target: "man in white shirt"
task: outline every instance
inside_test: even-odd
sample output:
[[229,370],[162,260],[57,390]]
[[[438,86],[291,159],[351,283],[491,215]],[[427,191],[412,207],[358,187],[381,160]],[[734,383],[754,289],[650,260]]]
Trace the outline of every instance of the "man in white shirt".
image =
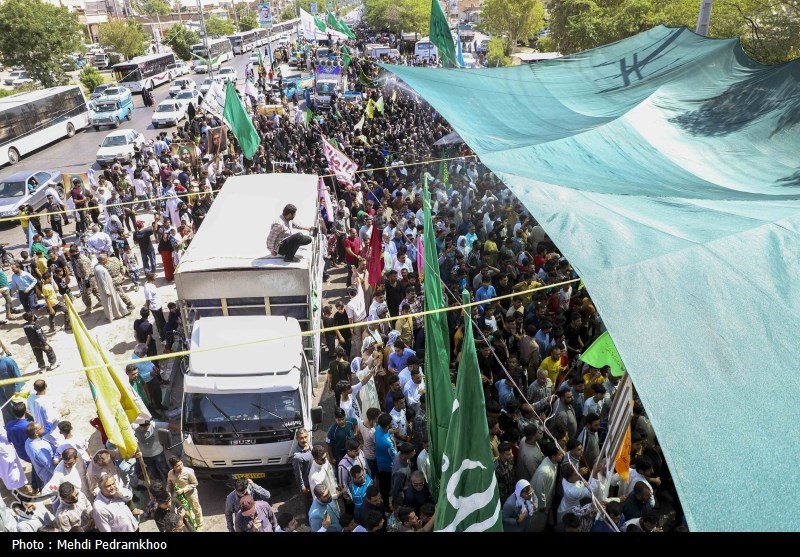
[[400,381],[402,389],[405,389],[406,385],[410,382],[412,378],[412,374],[417,370],[422,371],[420,367],[421,361],[415,356],[410,356],[406,363],[406,367],[398,373],[398,377]]
[[33,385],[34,393],[28,397],[27,403],[29,411],[33,417],[35,422],[41,423],[48,434],[56,428],[60,419],[60,414],[56,408],[56,402],[47,392],[48,386],[44,379],[40,379],[35,381]]
[[402,246],[397,250],[397,255],[392,268],[393,270],[397,271],[398,274],[402,274],[402,269],[406,269],[409,273],[413,272],[413,264],[411,260],[407,254],[407,250],[406,246]]
[[418,365],[415,370],[411,370],[411,379],[408,381],[403,389],[404,397],[405,395],[406,406],[411,408],[417,413],[420,411],[420,399],[424,394],[425,390],[424,377]]
[[97,224],[93,224],[91,228],[92,233],[87,240],[87,245],[88,251],[92,254],[104,253],[107,254],[113,254],[113,248],[110,236],[106,233],[100,230],[100,228]]
[[324,484],[328,489],[334,500],[338,498],[341,490],[337,484],[336,476],[333,467],[328,460],[328,454],[325,448],[321,445],[315,445],[311,451],[313,460],[309,470],[309,490],[314,494],[314,488],[320,484]]
[[132,499],[132,493],[129,489],[117,485],[115,476],[102,474],[99,484],[100,492],[94,502],[93,507],[93,516],[97,530],[101,532],[137,532],[139,525],[136,516],[143,514],[142,509],[136,509],[132,512],[128,506],[128,502]]

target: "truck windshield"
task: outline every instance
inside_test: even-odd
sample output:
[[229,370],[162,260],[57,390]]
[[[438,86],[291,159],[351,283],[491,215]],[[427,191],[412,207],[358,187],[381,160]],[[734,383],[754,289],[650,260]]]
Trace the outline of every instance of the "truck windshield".
[[119,103],[98,103],[96,111],[99,112],[111,112],[119,109]]
[[302,426],[302,411],[299,390],[289,391],[258,393],[233,393],[229,394],[211,393],[187,393],[184,408],[183,424],[185,433],[198,434],[212,434],[235,437],[263,433],[292,431]]
[[318,82],[316,92],[321,95],[331,95],[335,91],[336,87],[336,83],[332,82]]

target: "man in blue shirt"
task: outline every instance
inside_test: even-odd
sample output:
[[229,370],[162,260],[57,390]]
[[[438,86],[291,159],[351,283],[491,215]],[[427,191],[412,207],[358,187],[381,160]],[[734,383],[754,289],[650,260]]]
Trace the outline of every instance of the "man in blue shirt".
[[12,272],[11,283],[12,287],[17,289],[20,300],[26,312],[31,312],[35,309],[40,309],[44,307],[44,303],[37,305],[35,298],[34,289],[37,283],[37,279],[27,272],[22,270],[19,264],[15,263],[11,266]]
[[[3,420],[6,424],[15,419],[10,403],[5,403],[21,390],[23,383],[18,382],[0,386],[0,405],[3,405],[2,412]],[[19,369],[15,361],[6,354],[0,355],[0,380],[12,379],[21,377]],[[0,274],[4,274],[1,270]]]
[[[481,287],[476,290],[475,295],[475,301],[478,302],[496,297],[497,295],[494,286],[491,285],[491,279],[487,276],[483,275],[481,279]],[[481,316],[485,313],[484,304],[478,306],[479,313]]]
[[25,451],[31,462],[33,467],[32,480],[32,488],[40,490],[46,486],[55,472],[54,453],[52,445],[42,438],[45,432],[44,427],[38,423],[34,422],[27,425],[26,432],[28,439],[25,444]]
[[27,427],[31,422],[26,417],[26,406],[24,402],[14,402],[9,404],[14,419],[7,421],[5,427],[8,439],[14,447],[19,457],[26,462],[31,462],[26,451],[27,432],[26,431]]
[[356,464],[350,470],[350,477],[351,481],[348,487],[351,495],[354,507],[354,516],[359,523],[363,523],[363,512],[365,508],[367,490],[372,484],[372,478],[360,465]]
[[406,347],[405,343],[401,340],[397,339],[394,344],[394,351],[389,355],[388,362],[388,368],[391,373],[396,374],[406,368],[408,360],[411,356],[416,356],[415,351]]
[[308,516],[309,522],[312,532],[318,532],[323,526],[326,514],[330,519],[330,523],[327,527],[326,531],[337,532],[341,532],[342,528],[339,520],[340,516],[340,512],[337,501],[333,497],[328,488],[325,484],[321,483],[315,486],[314,491],[314,499],[309,511]]
[[384,505],[388,507],[391,485],[391,477],[394,458],[398,454],[393,441],[391,429],[392,419],[388,414],[384,413],[378,417],[377,426],[375,433],[375,451],[378,469],[378,479],[380,490]]

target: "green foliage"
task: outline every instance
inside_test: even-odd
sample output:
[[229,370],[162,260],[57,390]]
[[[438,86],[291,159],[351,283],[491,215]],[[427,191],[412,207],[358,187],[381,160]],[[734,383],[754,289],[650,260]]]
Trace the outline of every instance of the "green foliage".
[[181,59],[186,61],[191,60],[192,57],[190,48],[192,44],[200,43],[200,35],[181,24],[174,24],[165,34],[163,42],[172,48],[175,55]]
[[367,22],[371,27],[377,30],[387,30],[397,33],[401,31],[408,32],[418,32],[424,35],[428,33],[430,20],[431,6],[430,0],[364,0],[364,15]]
[[96,87],[104,82],[104,77],[97,69],[91,66],[86,66],[81,70],[79,79],[82,85],[83,85],[87,92],[91,93]]
[[[662,23],[673,26],[685,26],[694,31],[696,25],[700,4],[699,0],[556,0],[551,10],[550,25],[558,50],[563,53],[577,52],[619,40],[646,30]],[[798,57],[800,41],[800,2],[796,0],[730,0],[713,4],[709,36],[721,38],[740,37],[745,48],[750,55],[762,63],[781,63]]]
[[60,63],[70,54],[79,50],[82,40],[82,27],[76,14],[70,14],[66,8],[57,7],[39,0],[6,0],[0,6],[0,57],[7,66],[20,66],[26,70],[33,79],[38,81],[45,87],[51,87],[67,81]]
[[505,37],[512,54],[518,41],[526,42],[528,38],[534,37],[544,27],[544,7],[541,0],[484,0],[482,11],[483,26],[491,35]]
[[285,7],[279,18],[280,21],[288,21],[297,18],[296,12],[296,8],[293,4],[289,4],[285,6]]
[[536,48],[540,52],[555,52],[557,47],[556,48],[556,43],[552,36],[547,36],[538,38]]
[[507,41],[496,37],[489,40],[487,48],[487,59],[490,67],[503,66],[510,66],[512,63],[511,59],[509,55],[511,51]]
[[99,37],[101,46],[119,53],[126,59],[144,54],[148,49],[150,38],[148,34],[143,30],[142,26],[131,19],[108,22],[100,25],[99,30]]
[[206,31],[210,38],[217,38],[234,34],[236,31],[234,24],[228,20],[227,20],[214,16],[206,19],[205,24]]
[[239,17],[239,31],[248,31],[259,27],[258,19],[255,15],[249,14],[251,15],[244,15]]
[[169,3],[164,0],[130,0],[132,8],[136,13],[152,17],[169,15],[168,14],[172,12]]

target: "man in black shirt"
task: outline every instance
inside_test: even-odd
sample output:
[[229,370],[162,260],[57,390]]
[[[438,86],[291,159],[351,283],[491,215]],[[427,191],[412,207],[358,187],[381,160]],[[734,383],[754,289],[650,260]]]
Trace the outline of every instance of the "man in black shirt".
[[[34,353],[38,364],[39,370],[51,370],[57,368],[60,364],[57,360],[56,354],[47,341],[45,334],[41,327],[36,324],[34,315],[29,312],[24,312],[23,317],[24,321],[23,330]],[[46,355],[50,366],[45,366],[44,355]]]
[[399,316],[399,306],[401,302],[405,297],[405,289],[402,284],[398,281],[398,275],[396,270],[389,270],[388,277],[384,282],[384,286],[386,294],[386,302],[390,316],[395,317]]
[[145,273],[156,272],[156,266],[155,251],[152,242],[153,227],[144,228],[144,221],[137,220],[135,224],[137,228],[133,234],[133,241],[139,246],[142,258],[142,262]]
[[142,308],[140,311],[140,319],[135,320],[133,325],[134,335],[136,341],[147,346],[147,356],[149,357],[157,355],[157,348],[155,340],[153,336],[153,326],[149,321],[150,311],[146,308]]

